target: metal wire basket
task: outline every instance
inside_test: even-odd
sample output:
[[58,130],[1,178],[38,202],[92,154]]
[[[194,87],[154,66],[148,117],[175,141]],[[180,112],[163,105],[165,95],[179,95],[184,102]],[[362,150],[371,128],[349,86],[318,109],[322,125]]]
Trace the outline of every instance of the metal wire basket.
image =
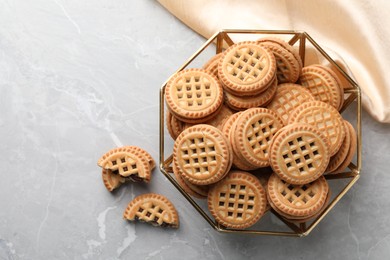
[[325,175],[326,179],[335,181],[339,191],[333,194],[322,213],[314,219],[304,223],[296,223],[288,221],[271,208],[266,214],[272,214],[271,218],[264,220],[268,221],[273,218],[279,219],[282,226],[271,226],[264,227],[255,225],[248,229],[240,230],[227,228],[217,223],[207,210],[207,202],[195,199],[185,192],[175,179],[171,165],[172,161],[172,153],[166,158],[165,153],[168,147],[165,141],[165,112],[164,94],[167,81],[161,86],[160,93],[160,152],[159,165],[162,173],[199,213],[216,231],[227,233],[241,233],[263,235],[290,236],[300,237],[307,236],[334,207],[343,196],[347,193],[360,177],[361,162],[361,90],[357,83],[333,60],[329,54],[314,41],[307,33],[302,31],[282,30],[235,30],[225,29],[216,33],[204,43],[202,47],[191,56],[176,72],[180,71],[190,66],[198,56],[202,55],[207,48],[213,48],[213,52],[220,53],[228,46],[234,44],[233,38],[238,36],[245,39],[252,37],[275,35],[285,38],[290,45],[298,47],[299,53],[305,66],[311,64],[305,64],[306,55],[311,55],[313,51],[322,59],[330,64],[348,85],[344,89],[344,104],[339,113],[341,113],[350,106],[354,111],[354,118],[350,121],[354,127],[357,133],[357,149],[355,158],[349,165],[346,171],[342,173],[334,175]]

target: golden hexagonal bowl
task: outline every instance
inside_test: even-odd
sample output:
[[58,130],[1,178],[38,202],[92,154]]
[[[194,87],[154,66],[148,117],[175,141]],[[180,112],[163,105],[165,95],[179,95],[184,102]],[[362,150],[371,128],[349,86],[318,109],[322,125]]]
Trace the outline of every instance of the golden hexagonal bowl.
[[[239,38],[239,41],[256,39],[265,36],[274,36],[282,38],[290,44],[298,49],[304,65],[310,65],[307,61],[309,55],[311,59],[315,57],[333,68],[339,75],[346,84],[344,87],[344,104],[340,112],[341,113],[347,109],[352,109],[354,117],[349,120],[354,126],[357,133],[357,151],[354,159],[343,173],[332,175],[325,175],[325,177],[330,183],[332,196],[323,212],[314,219],[308,222],[299,224],[288,221],[282,217],[271,208],[260,221],[261,223],[255,225],[247,229],[241,230],[226,228],[215,221],[208,211],[207,206],[207,200],[199,200],[192,197],[183,190],[174,177],[171,165],[172,159],[171,148],[165,138],[167,136],[166,132],[164,119],[165,113],[164,92],[167,81],[163,84],[160,90],[160,152],[159,165],[162,173],[199,213],[216,231],[227,233],[241,233],[263,235],[290,236],[300,237],[307,236],[335,206],[343,196],[347,193],[360,177],[361,163],[361,91],[359,86],[331,56],[322,48],[307,33],[302,31],[282,30],[235,30],[225,29],[216,33],[203,44],[200,49],[193,54],[177,71],[177,72],[194,65],[197,59],[211,50],[214,54],[222,52],[225,48],[233,44],[235,38]],[[267,171],[267,169],[262,169],[258,171]],[[212,56],[208,56],[204,62]]]

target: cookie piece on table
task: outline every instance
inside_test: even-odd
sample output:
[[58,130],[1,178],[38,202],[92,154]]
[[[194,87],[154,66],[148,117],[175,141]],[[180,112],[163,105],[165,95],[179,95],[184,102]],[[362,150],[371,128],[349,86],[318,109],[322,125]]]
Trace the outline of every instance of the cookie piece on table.
[[178,214],[174,206],[165,196],[158,194],[153,193],[149,193],[138,196],[131,201],[128,205],[123,215],[123,218],[132,221],[141,221],[149,223],[155,226],[178,228],[179,226],[179,219]]
[[135,152],[133,153],[138,153],[138,152],[142,155],[143,155],[145,159],[146,159],[149,164],[151,171],[156,167],[156,165],[155,161],[151,155],[150,154],[150,153],[143,149],[137,146],[124,146],[131,151]]
[[118,174],[126,180],[130,180],[136,182],[150,182],[152,169],[155,168],[155,162],[149,153],[142,149],[138,147],[134,146],[125,146],[112,149],[103,155],[98,161],[98,165],[104,169],[111,170],[113,174]]
[[102,179],[105,186],[107,190],[111,192],[112,191],[122,185],[126,180],[125,178],[120,175],[116,173],[113,173],[111,170],[107,169],[102,169]]

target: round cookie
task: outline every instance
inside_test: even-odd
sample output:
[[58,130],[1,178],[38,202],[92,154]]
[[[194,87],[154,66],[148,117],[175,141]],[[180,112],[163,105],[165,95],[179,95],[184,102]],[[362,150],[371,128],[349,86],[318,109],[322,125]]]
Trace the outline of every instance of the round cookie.
[[[239,116],[243,112],[238,112],[230,116],[223,126],[222,131],[222,132],[229,142],[232,143],[231,139],[230,132],[235,122]],[[232,149],[233,157],[233,167],[238,169],[245,170],[252,170],[256,168],[256,167],[246,164],[238,158],[237,154],[235,154],[234,149]]]
[[[312,214],[304,216],[296,216],[290,215],[281,211],[273,204],[273,208],[275,212],[276,212],[285,219],[290,222],[299,223],[304,223],[312,220],[320,215],[325,209],[330,199],[331,191],[332,190],[328,189],[328,193],[324,203],[322,207],[316,212],[313,212]],[[270,206],[273,203],[269,201]]]
[[259,40],[260,44],[264,46],[270,50],[274,54],[276,61],[276,65],[277,69],[276,73],[278,82],[281,83],[295,83],[298,79],[302,68],[300,64],[294,55],[289,51],[280,45],[270,41]]
[[337,109],[339,109],[341,103],[343,98],[341,90],[339,83],[332,73],[330,73],[328,69],[321,65],[315,64],[303,68],[299,81],[301,85],[311,92],[315,99],[329,104]]
[[292,218],[290,217],[289,221],[297,223],[303,223],[314,220],[316,218],[321,215],[321,214],[326,208],[329,203],[331,194],[331,190],[329,188],[327,198],[326,197],[325,202],[318,212],[312,215],[310,215],[306,217]]
[[297,49],[296,49],[287,42],[282,39],[275,37],[263,37],[263,38],[256,40],[261,43],[268,42],[279,45],[280,46],[292,54],[299,65],[299,71],[301,71],[303,64],[301,57]]
[[340,111],[344,103],[344,89],[342,81],[335,71],[331,69],[331,68],[324,65],[317,64],[313,64],[313,66],[316,66],[321,68],[322,69],[326,70],[334,79],[339,87],[340,97],[340,101],[338,109]]
[[182,121],[192,123],[196,120],[197,121],[203,120],[207,121],[213,116],[215,116],[223,101],[223,90],[221,85],[216,77],[207,71],[200,69],[187,69],[179,72],[172,76],[168,82],[165,89],[165,98],[168,108],[176,117]]
[[263,92],[270,83],[276,72],[276,63],[275,58],[272,52],[253,41],[244,41],[230,46],[224,53],[218,65],[218,74],[225,90],[235,95],[255,95]]
[[247,164],[255,166],[257,168],[269,166],[269,146],[274,135],[277,131],[283,127],[283,123],[276,113],[271,110],[264,108],[252,108],[243,112],[238,118],[236,122],[235,127],[231,129],[234,139],[232,146],[235,153]]
[[256,177],[249,173],[241,171],[231,171],[225,178],[210,188],[208,196],[208,207],[212,215],[218,223],[228,228],[243,229],[250,227],[258,221],[263,215],[266,209],[267,203],[266,193],[260,182]]
[[310,102],[306,102],[301,105],[294,110],[290,115],[289,120],[289,124],[298,123],[306,123],[312,125],[316,127],[329,139],[330,147],[330,155],[332,156],[337,153],[340,148],[345,136],[345,130],[342,116],[339,113],[337,109],[330,105],[326,103],[319,101],[312,101]]
[[280,84],[277,88],[276,93],[273,99],[267,106],[268,109],[275,111],[282,120],[284,125],[287,125],[290,114],[292,111],[303,103],[309,101],[314,101],[315,99],[308,90],[297,84],[289,83]]
[[271,143],[269,155],[271,167],[278,176],[285,181],[292,184],[304,184],[312,182],[321,176],[324,172],[329,162],[330,157],[328,140],[316,127],[306,124],[298,123],[296,124],[289,125],[281,129],[281,133],[277,133],[274,137]]
[[173,163],[182,176],[188,181],[197,185],[206,185],[214,183],[224,177],[231,167],[232,161],[232,155],[230,143],[229,143],[220,130],[212,126],[203,124],[199,124],[188,128],[179,135],[174,144],[173,153]]
[[271,207],[285,216],[300,218],[310,217],[319,212],[325,203],[328,195],[329,187],[326,179],[322,176],[313,182],[301,185],[294,185],[284,181],[274,172],[269,179],[267,193]]
[[[229,132],[229,136],[228,141],[229,139],[232,148],[233,154],[233,165],[237,168],[246,171],[254,170],[258,168],[260,168],[250,163],[239,153],[238,154],[239,149],[236,142],[235,141],[235,131],[237,124],[237,123],[239,116],[232,122],[232,125]],[[243,111],[239,114],[241,115],[244,111]]]

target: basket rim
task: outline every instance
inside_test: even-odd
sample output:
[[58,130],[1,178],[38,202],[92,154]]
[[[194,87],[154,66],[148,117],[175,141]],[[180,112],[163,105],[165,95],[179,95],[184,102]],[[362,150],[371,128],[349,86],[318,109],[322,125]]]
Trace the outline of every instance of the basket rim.
[[[361,165],[361,152],[362,148],[361,133],[361,117],[362,111],[360,86],[332,59],[310,35],[304,31],[298,30],[264,30],[242,29],[222,29],[215,33],[181,66],[160,86],[160,146],[159,167],[162,173],[189,202],[208,223],[212,227],[218,232],[263,235],[284,236],[303,237],[308,235],[334,207],[338,202],[352,187],[360,177]],[[172,172],[170,165],[172,161],[172,153],[168,158],[164,159],[165,133],[164,135],[165,125],[165,103],[164,96],[166,84],[174,74],[184,69],[201,53],[210,45],[216,41],[217,54],[222,51],[224,42],[229,45],[235,43],[230,39],[229,34],[284,34],[293,35],[289,42],[292,46],[299,41],[299,52],[303,61],[305,56],[306,41],[309,41],[313,46],[326,60],[333,65],[350,84],[353,88],[344,89],[344,93],[350,93],[349,97],[345,99],[343,107],[340,111],[341,114],[353,101],[357,100],[356,113],[357,147],[356,156],[356,166],[352,161],[348,167],[351,170],[335,175],[325,175],[326,180],[335,179],[350,179],[346,185],[334,199],[330,201],[323,212],[308,226],[304,223],[297,225],[284,219],[272,209],[269,211],[287,225],[291,232],[243,229],[243,230],[230,229],[220,225],[207,214],[190,195],[183,190],[170,173]]]

